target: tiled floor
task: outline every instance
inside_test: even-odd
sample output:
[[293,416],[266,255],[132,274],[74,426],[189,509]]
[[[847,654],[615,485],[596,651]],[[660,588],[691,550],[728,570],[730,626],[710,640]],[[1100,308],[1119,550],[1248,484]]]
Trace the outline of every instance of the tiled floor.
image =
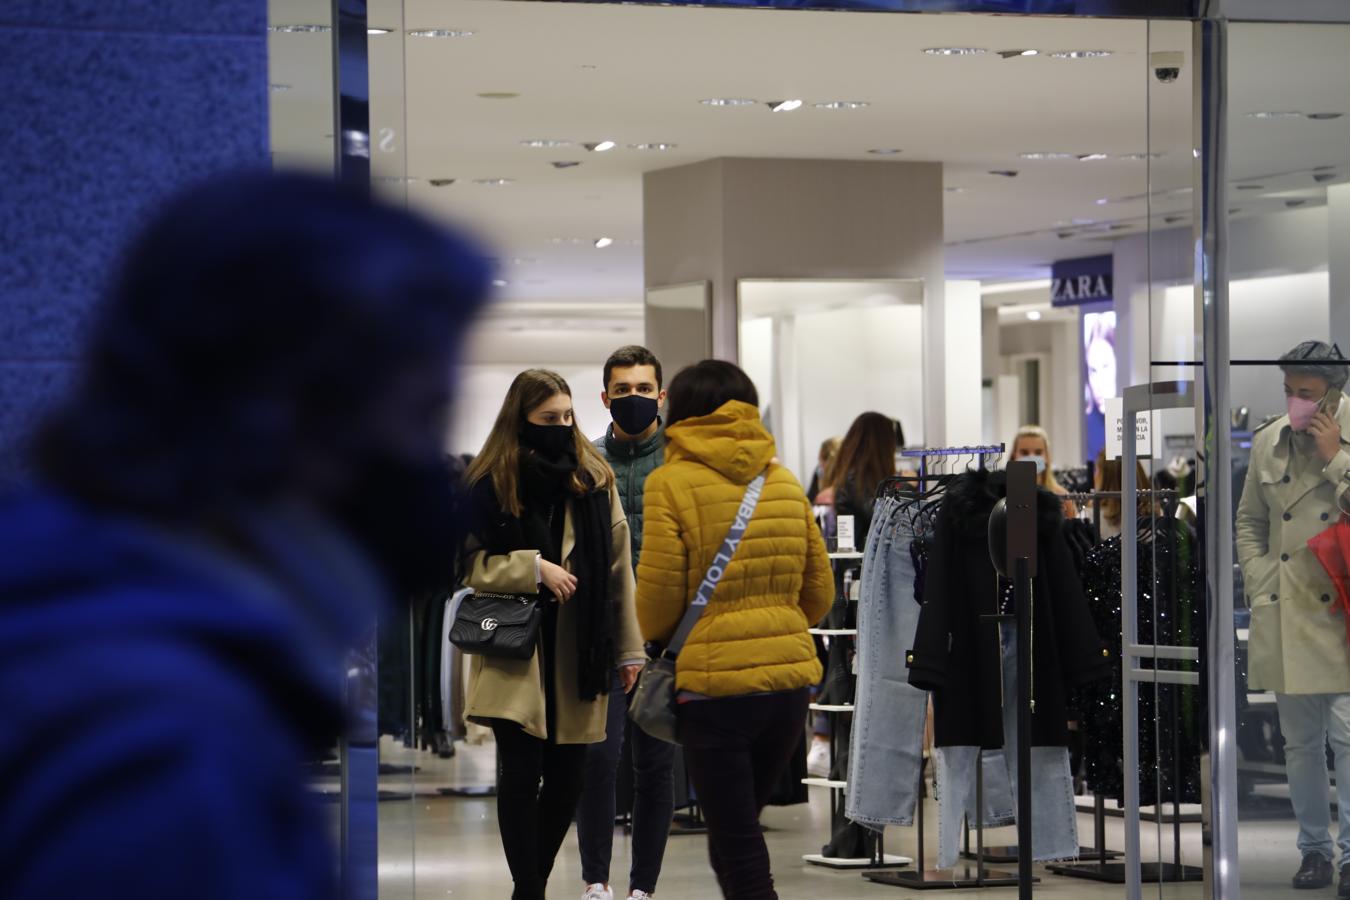
[[[510,896],[510,880],[498,841],[493,800],[441,797],[439,787],[489,782],[493,762],[492,747],[461,747],[456,757],[448,762],[387,745],[382,758],[392,762],[415,762],[419,769],[415,776],[383,779],[382,788],[416,791],[415,799],[380,804],[381,900],[504,900]],[[871,898],[1014,896],[1014,888],[925,892],[868,883],[856,872],[831,871],[802,863],[801,854],[817,852],[828,838],[829,812],[825,791],[813,788],[811,804],[766,810],[764,817],[779,896],[785,900]],[[1299,862],[1293,846],[1293,818],[1244,823],[1240,832],[1243,899],[1335,897],[1334,887],[1322,892],[1292,891],[1288,879]],[[707,863],[704,837],[675,835],[670,841],[659,893],[662,900],[697,900],[720,897]],[[1123,898],[1124,887],[1055,876],[1038,867],[1037,898]],[[560,853],[549,897],[578,900],[582,888],[574,831]],[[1201,900],[1201,884],[1145,886],[1144,898],[1170,900]],[[1145,824],[1142,839],[1145,859],[1155,859],[1160,842],[1171,857],[1171,825]],[[891,828],[887,833],[887,851],[911,856],[915,853],[914,828]],[[1183,859],[1192,865],[1200,862],[1199,825],[1183,825]],[[1107,843],[1111,848],[1123,848],[1123,819],[1107,818]],[[628,839],[618,834],[615,846],[615,877],[620,880],[628,857]],[[989,845],[1012,843],[1015,837],[1011,828],[990,831]],[[1079,837],[1091,843],[1092,817],[1081,815]],[[930,803],[927,813],[935,822],[937,812]],[[930,838],[929,855],[937,850]]]

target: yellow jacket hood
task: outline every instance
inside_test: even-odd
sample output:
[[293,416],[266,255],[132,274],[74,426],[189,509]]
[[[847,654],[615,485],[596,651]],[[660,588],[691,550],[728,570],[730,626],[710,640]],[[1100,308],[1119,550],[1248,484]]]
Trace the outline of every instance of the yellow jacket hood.
[[765,469],[777,453],[773,436],[764,428],[757,409],[747,403],[732,400],[709,415],[685,419],[669,427],[666,432],[667,444],[666,461],[691,460],[703,463],[736,484],[747,484]]

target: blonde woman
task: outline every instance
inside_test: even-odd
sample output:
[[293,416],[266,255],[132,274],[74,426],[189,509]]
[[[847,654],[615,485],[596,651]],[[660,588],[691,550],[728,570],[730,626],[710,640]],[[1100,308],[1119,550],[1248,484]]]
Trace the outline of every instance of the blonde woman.
[[492,728],[499,750],[498,823],[514,887],[513,900],[543,900],[547,881],[581,795],[587,745],[604,741],[612,672],[618,666],[624,690],[631,690],[645,655],[636,620],[629,529],[610,467],[576,425],[570,388],[558,374],[544,370],[528,370],[515,377],[487,442],[467,472],[465,585],[484,591],[541,595],[545,608],[538,646],[529,661],[473,656],[466,715]]
[[[1019,429],[1011,445],[1008,457],[1013,461],[1031,461],[1037,466],[1037,485],[1059,496],[1067,496],[1068,492],[1055,478],[1053,472],[1050,440],[1047,432],[1042,427],[1035,425],[1026,425]],[[1071,500],[1065,500],[1063,504],[1064,515],[1069,518],[1077,517],[1078,512],[1076,505]]]

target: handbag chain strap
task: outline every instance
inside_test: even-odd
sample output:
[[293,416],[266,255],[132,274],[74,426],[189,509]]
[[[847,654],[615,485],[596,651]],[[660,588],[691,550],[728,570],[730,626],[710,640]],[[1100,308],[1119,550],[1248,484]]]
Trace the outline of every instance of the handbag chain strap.
[[749,484],[730,528],[699,586],[692,601],[665,650],[663,655],[672,660],[676,658],[711,599],[716,588],[732,559],[742,539],[759,500],[767,477],[767,468]]

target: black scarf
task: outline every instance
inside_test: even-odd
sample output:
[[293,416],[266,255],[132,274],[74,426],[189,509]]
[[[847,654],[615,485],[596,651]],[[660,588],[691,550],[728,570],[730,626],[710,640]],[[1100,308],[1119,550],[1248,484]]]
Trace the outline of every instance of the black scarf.
[[[577,577],[577,591],[567,604],[576,610],[577,671],[580,700],[589,702],[608,692],[615,660],[614,611],[610,596],[611,542],[612,525],[609,492],[600,488],[578,496],[572,491],[572,478],[578,467],[575,451],[549,458],[531,449],[522,448],[520,474],[524,514],[519,520],[505,515],[493,496],[495,527],[479,537],[491,553],[505,553],[519,549],[539,549],[546,559],[561,565],[561,548],[553,526],[565,515],[567,500],[571,501],[575,543],[570,557],[572,573]],[[486,486],[490,494],[490,478],[478,483]]]

